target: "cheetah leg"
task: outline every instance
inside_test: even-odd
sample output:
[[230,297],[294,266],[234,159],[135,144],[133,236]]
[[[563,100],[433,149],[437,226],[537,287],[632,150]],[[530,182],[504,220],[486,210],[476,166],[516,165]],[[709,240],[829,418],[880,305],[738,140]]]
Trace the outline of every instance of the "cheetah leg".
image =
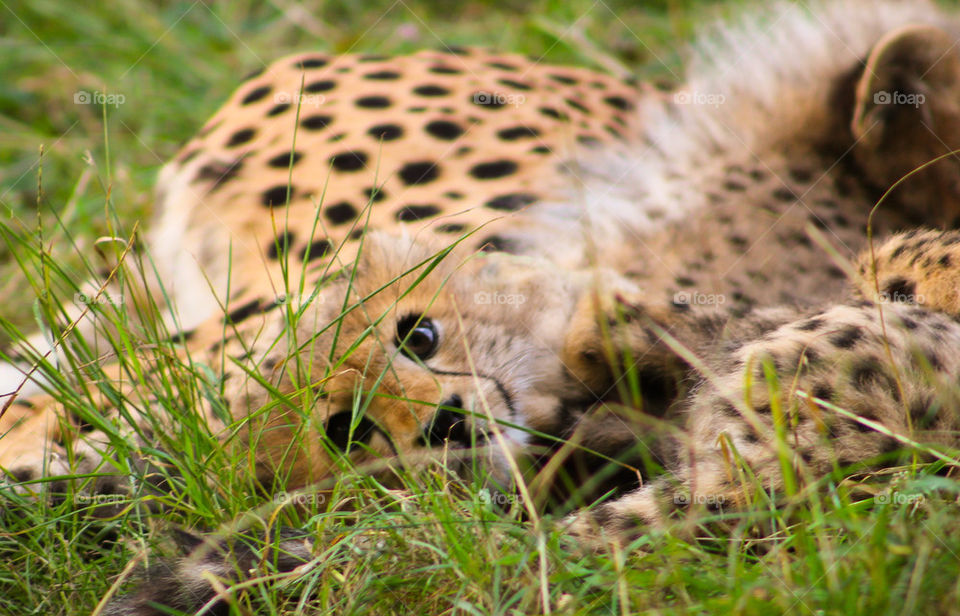
[[[693,538],[697,524],[704,519],[710,519],[714,526],[726,526],[737,517],[730,514],[761,498],[767,498],[759,492],[776,493],[784,488],[777,457],[772,451],[761,455],[754,455],[744,463],[718,448],[715,452],[702,455],[670,476],[659,478],[620,498],[571,515],[566,521],[567,533],[593,544],[598,536],[616,541],[631,540],[652,529],[662,529],[668,526],[681,536]],[[683,522],[674,527],[670,522]]]

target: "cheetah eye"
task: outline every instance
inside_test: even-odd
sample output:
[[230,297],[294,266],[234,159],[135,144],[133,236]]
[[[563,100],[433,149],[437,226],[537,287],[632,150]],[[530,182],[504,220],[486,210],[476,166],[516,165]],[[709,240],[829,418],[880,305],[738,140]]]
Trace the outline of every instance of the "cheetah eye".
[[413,359],[425,360],[431,357],[436,351],[439,344],[439,332],[434,322],[430,319],[421,315],[408,315],[398,320],[395,343],[404,355]]
[[371,440],[375,429],[373,422],[364,417],[360,417],[351,435],[351,427],[354,418],[351,409],[335,413],[327,421],[325,427],[326,436],[335,447],[343,452],[347,451],[351,443],[366,444]]

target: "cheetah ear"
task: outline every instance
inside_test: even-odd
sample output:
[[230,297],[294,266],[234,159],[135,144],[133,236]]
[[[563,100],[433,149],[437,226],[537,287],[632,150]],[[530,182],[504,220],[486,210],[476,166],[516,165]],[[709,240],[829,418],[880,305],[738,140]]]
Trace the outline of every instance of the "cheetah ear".
[[[954,37],[939,28],[922,25],[908,25],[889,32],[875,45],[869,56],[856,88],[852,132],[857,141],[854,154],[871,181],[886,189],[912,171],[940,156],[960,147],[960,47]],[[911,177],[896,196],[902,207],[913,210],[919,220],[955,224],[960,213],[960,187],[956,180],[960,166],[960,156],[953,156],[937,162]]]

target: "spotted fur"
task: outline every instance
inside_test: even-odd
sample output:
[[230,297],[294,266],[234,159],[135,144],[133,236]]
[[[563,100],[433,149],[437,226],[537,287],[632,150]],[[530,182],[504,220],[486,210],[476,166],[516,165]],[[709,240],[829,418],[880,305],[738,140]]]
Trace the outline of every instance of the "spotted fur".
[[[524,427],[615,454],[636,440],[641,427],[604,420],[626,360],[666,387],[663,399],[639,409],[684,425],[685,438],[662,445],[670,475],[571,518],[570,531],[589,540],[602,532],[618,537],[663,524],[696,503],[736,509],[750,501],[752,484],[785,493],[784,459],[798,477],[818,477],[837,468],[889,462],[915,442],[957,446],[957,406],[944,384],[956,382],[960,365],[947,350],[960,341],[952,291],[953,250],[939,231],[898,236],[861,266],[855,286],[879,303],[852,301],[848,261],[868,247],[867,237],[917,226],[954,226],[960,213],[956,158],[944,155],[960,144],[958,25],[954,19],[927,3],[846,1],[815,6],[815,15],[782,3],[704,37],[695,48],[684,88],[667,97],[582,69],[558,69],[476,50],[395,58],[305,55],[281,60],[243,85],[160,177],[157,221],[148,244],[186,325],[185,344],[229,377],[225,396],[236,417],[254,417],[233,444],[255,449],[253,472],[268,489],[313,485],[322,490],[344,454],[371,473],[448,454],[484,458],[496,483],[506,481],[515,451],[528,443]],[[930,293],[930,305],[881,302],[876,290],[890,294]],[[882,94],[925,95],[925,105],[887,104]],[[307,292],[294,297],[283,281],[302,278]],[[240,280],[227,281],[229,246]],[[142,614],[143,599],[115,613]],[[246,377],[252,369],[271,386]]]

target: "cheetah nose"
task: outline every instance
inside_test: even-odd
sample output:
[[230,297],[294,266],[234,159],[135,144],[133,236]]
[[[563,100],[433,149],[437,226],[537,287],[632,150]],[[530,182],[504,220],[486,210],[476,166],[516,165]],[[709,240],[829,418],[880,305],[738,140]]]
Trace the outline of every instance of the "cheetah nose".
[[[440,446],[449,441],[461,445],[471,446],[471,435],[468,428],[463,408],[463,399],[456,393],[441,403],[441,407],[434,416],[429,429],[428,439],[431,446]],[[459,409],[459,411],[451,409]]]

